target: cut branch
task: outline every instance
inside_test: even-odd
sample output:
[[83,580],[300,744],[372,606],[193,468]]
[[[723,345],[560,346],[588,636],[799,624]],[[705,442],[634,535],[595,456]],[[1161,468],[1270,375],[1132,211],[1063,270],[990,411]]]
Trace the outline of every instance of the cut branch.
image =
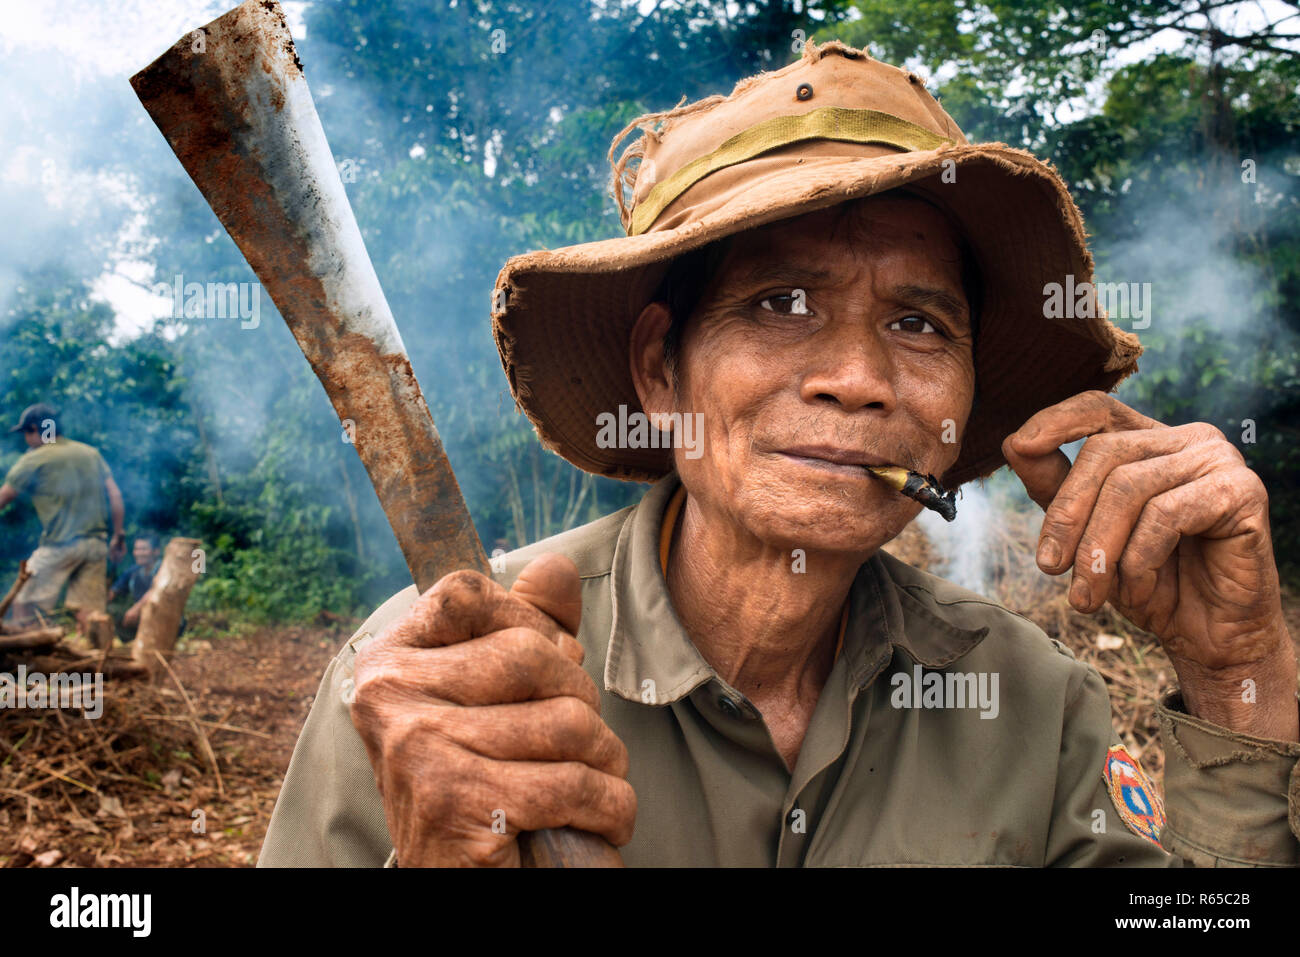
[[0,603],[0,619],[2,619],[8,611],[20,590],[31,576],[31,572],[28,567],[28,562],[25,560],[20,563],[18,575],[15,581]]
[[55,645],[63,638],[64,633],[61,628],[44,628],[13,634],[0,635],[0,651],[11,651],[43,648]]

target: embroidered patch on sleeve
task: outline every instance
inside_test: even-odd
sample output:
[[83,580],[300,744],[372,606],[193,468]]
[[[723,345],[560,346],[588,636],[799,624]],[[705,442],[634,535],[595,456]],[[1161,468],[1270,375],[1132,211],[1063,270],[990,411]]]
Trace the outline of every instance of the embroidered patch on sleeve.
[[1117,812],[1130,830],[1154,844],[1160,846],[1160,834],[1165,822],[1165,814],[1162,802],[1153,784],[1137,761],[1123,745],[1114,745],[1108,749],[1103,777]]

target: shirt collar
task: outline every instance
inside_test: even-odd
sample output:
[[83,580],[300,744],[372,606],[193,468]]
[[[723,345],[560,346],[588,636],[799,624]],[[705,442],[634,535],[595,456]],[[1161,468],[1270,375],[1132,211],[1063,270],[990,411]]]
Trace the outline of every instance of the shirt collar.
[[[615,547],[611,574],[612,622],[604,675],[605,689],[633,702],[665,704],[681,699],[709,680],[721,680],[689,639],[672,606],[660,560],[661,536],[665,513],[681,482],[673,472],[656,483],[624,522]],[[860,687],[870,682],[897,648],[925,667],[943,667],[970,651],[986,636],[988,628],[971,629],[964,627],[956,610],[912,593],[922,574],[891,557],[876,554],[862,564],[850,590],[848,623],[842,653],[853,681]]]

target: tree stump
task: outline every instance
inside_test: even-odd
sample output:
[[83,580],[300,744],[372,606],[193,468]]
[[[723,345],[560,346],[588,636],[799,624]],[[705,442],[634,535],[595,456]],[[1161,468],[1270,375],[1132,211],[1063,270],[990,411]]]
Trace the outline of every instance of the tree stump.
[[94,648],[101,650],[111,648],[114,636],[112,620],[108,614],[100,612],[91,612],[87,617],[87,637]]
[[199,540],[188,538],[173,538],[166,546],[162,563],[144,599],[133,649],[133,660],[151,671],[158,663],[154,651],[169,655],[174,649],[187,598],[198,576],[197,564],[194,553],[200,544]]

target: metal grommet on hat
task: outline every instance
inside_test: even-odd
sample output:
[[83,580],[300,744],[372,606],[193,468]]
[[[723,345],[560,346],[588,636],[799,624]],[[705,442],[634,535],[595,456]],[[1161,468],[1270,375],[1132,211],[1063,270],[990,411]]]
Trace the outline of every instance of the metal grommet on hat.
[[796,98],[801,101],[805,101],[811,99],[813,95],[813,88],[811,84],[805,82],[800,84],[796,90]]

